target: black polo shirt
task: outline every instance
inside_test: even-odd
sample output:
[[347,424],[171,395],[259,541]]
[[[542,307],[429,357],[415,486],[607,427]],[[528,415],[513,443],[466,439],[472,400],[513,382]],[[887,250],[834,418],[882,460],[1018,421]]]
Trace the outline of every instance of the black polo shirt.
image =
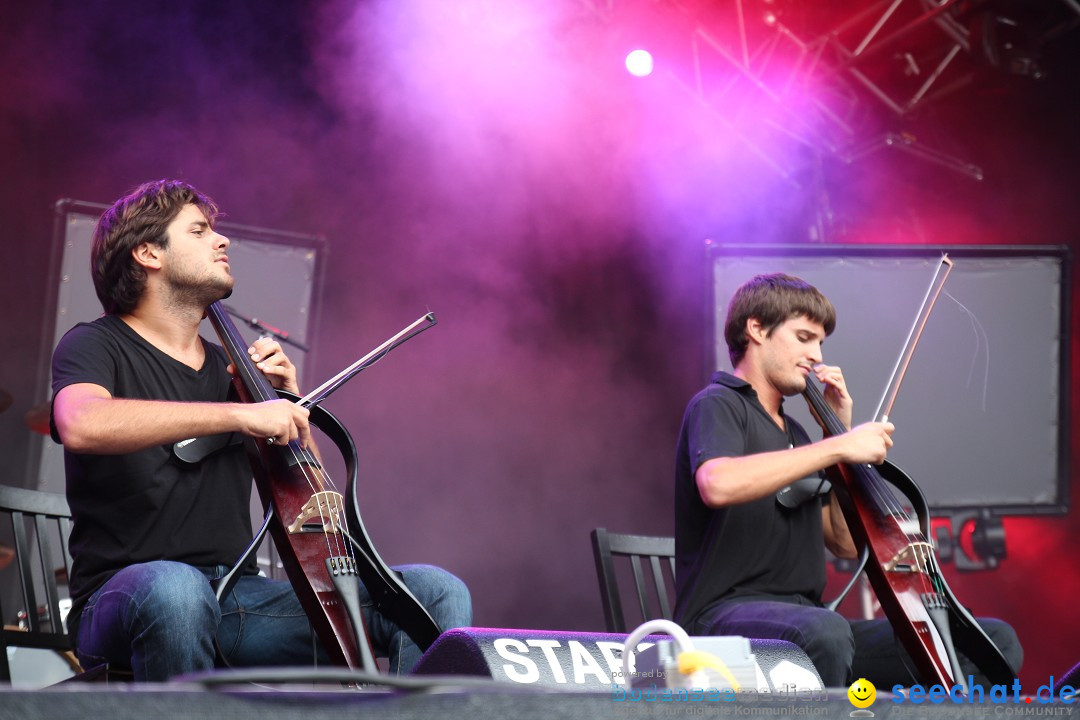
[[715,373],[710,384],[692,399],[684,416],[677,450],[675,499],[677,599],[674,619],[687,628],[700,612],[717,601],[747,595],[802,595],[818,603],[825,586],[825,563],[821,503],[808,501],[792,509],[783,507],[772,494],[759,500],[717,509],[708,508],[701,499],[694,476],[698,468],[708,460],[720,457],[736,457],[810,444],[809,436],[798,422],[785,416],[786,431],[777,426],[759,401],[751,385],[726,372]]

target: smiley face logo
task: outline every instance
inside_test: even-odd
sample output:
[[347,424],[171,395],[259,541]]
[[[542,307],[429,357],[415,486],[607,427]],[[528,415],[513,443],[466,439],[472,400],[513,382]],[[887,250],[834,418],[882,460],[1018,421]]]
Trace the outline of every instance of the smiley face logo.
[[864,678],[860,678],[849,687],[848,692],[848,696],[851,703],[857,708],[866,708],[873,704],[876,697],[876,689],[873,684]]

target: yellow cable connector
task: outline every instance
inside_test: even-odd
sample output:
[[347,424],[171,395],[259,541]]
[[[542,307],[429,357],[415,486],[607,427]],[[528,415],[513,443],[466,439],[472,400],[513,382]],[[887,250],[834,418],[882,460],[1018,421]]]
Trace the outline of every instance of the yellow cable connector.
[[706,670],[712,670],[720,674],[731,686],[734,691],[739,692],[740,685],[725,663],[714,654],[702,651],[682,651],[677,657],[677,665],[679,673],[687,677]]

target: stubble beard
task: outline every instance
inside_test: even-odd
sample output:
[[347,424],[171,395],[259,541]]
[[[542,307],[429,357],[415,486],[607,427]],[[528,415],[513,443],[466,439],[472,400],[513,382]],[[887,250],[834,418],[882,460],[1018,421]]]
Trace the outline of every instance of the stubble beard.
[[799,367],[785,369],[780,363],[770,363],[769,374],[773,386],[785,397],[789,397],[801,394],[804,392],[808,378],[804,375]]
[[231,296],[235,280],[230,274],[223,278],[210,276],[194,279],[177,274],[168,276],[169,284],[169,296],[168,303],[175,307],[196,308],[203,311],[213,303]]
[[794,379],[789,382],[784,382],[782,386],[779,388],[782,394],[786,397],[794,396],[803,393],[806,387],[807,378],[803,377],[799,377],[798,379]]

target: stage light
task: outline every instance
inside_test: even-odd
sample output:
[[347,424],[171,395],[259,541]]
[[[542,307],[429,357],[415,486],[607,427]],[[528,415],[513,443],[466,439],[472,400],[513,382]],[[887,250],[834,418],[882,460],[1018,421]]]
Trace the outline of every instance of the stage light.
[[637,49],[630,52],[626,57],[625,64],[628,71],[633,75],[637,77],[644,77],[650,75],[653,69],[653,57],[649,52],[643,49]]

